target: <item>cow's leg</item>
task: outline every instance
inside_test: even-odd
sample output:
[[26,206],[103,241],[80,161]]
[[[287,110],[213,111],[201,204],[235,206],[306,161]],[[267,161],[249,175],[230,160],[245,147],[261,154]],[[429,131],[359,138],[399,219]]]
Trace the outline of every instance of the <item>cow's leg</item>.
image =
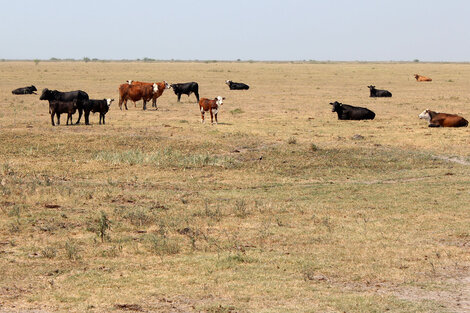
[[88,125],[89,125],[89,117],[90,111],[85,111],[85,116],[84,114],[85,118],[85,124]]
[[199,93],[197,92],[195,92],[195,95],[197,99],[198,104],[200,100],[199,99]]
[[[127,100],[128,99],[124,100],[125,108],[127,111],[128,109],[127,104]],[[135,102],[134,101],[134,103],[135,103]]]
[[82,115],[83,109],[82,108],[78,108],[78,110],[79,116],[77,121],[76,124],[79,124],[80,122],[81,117]]
[[55,112],[53,110],[51,113],[51,120],[52,126],[55,126],[54,119]]
[[157,98],[154,98],[153,101],[153,108],[154,106],[156,110],[158,110],[157,103]]
[[202,107],[200,108],[201,114],[201,123],[204,123],[204,113],[205,113],[203,108]]
[[213,124],[213,114],[212,110],[210,110],[211,120],[211,124]]
[[123,101],[120,97],[119,102],[119,107],[121,111],[122,109],[122,105]]
[[102,117],[103,125],[105,124],[105,113],[102,113]]
[[438,124],[429,124],[428,127],[442,127]]
[[146,110],[146,100],[143,100],[143,110]]
[[57,125],[60,125],[60,113],[56,112],[57,120]]
[[213,114],[215,115],[215,124],[219,124],[218,123],[217,117],[218,113]]
[[177,102],[180,102],[181,97],[181,93],[180,93],[176,96],[178,96]]

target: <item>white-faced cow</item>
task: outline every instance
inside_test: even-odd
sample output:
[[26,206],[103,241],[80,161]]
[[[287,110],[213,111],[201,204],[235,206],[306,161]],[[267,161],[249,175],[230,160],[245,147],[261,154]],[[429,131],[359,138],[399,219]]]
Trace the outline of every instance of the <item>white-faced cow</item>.
[[88,120],[90,112],[94,113],[99,112],[100,115],[99,120],[100,125],[102,121],[104,125],[105,123],[105,116],[108,111],[111,104],[114,100],[115,99],[105,99],[99,100],[92,99],[88,100],[84,108],[85,114],[85,119]]
[[[89,97],[87,93],[81,90],[72,91],[68,92],[62,92],[55,90],[50,90],[46,88],[42,92],[41,97],[40,95],[40,100],[48,100],[50,104],[50,102],[54,100],[63,101],[71,101],[76,100],[76,105],[79,112],[79,116],[76,124],[79,124],[82,114],[83,109],[85,102],[89,100]],[[87,126],[88,124],[87,120],[86,122]]]
[[223,100],[225,100],[225,98],[220,96],[217,96],[217,97],[213,99],[201,98],[199,102],[199,106],[201,114],[201,123],[204,123],[204,113],[208,111],[210,112],[211,118],[211,122],[213,125],[213,117],[215,114],[215,123],[218,124],[217,115],[221,105],[223,104]]
[[230,90],[248,90],[249,88],[250,87],[246,84],[242,83],[234,82],[230,80],[226,80],[226,82],[225,82],[229,87]]
[[340,103],[336,101],[330,104],[334,107],[332,107],[332,112],[336,112],[339,120],[364,120],[371,119],[371,120],[375,118],[375,113],[370,110],[366,108],[358,107]]
[[392,93],[386,90],[384,90],[376,89],[375,86],[371,85],[367,87],[370,89],[370,97],[392,97]]
[[19,95],[24,94],[36,94],[37,89],[36,88],[34,85],[30,85],[32,86],[18,88],[13,90],[12,93],[13,94]]
[[182,94],[186,94],[189,97],[191,93],[194,93],[198,102],[199,102],[198,83],[196,82],[190,82],[186,83],[181,83],[171,84],[169,88],[173,88],[174,93],[178,96],[177,101],[180,102],[181,96]]
[[425,110],[418,116],[420,119],[424,119],[428,121],[430,127],[468,127],[468,121],[464,118],[460,116],[453,114],[442,113],[429,110]]

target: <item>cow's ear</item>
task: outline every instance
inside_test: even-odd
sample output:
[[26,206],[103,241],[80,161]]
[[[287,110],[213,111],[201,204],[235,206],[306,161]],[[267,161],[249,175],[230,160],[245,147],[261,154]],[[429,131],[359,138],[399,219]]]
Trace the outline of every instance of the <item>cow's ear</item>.
[[225,100],[225,97],[223,97],[222,100]]

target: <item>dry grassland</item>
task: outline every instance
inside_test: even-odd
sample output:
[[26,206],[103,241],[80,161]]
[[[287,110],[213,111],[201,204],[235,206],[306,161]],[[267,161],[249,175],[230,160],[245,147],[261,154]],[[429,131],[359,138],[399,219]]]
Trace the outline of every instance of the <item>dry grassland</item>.
[[[470,142],[468,129],[432,129],[416,116],[426,108],[470,117],[470,64],[377,64],[373,63],[291,64],[248,63],[166,63],[0,62],[0,312],[109,312],[130,311],[155,312],[467,312],[470,308],[470,233],[469,186]],[[158,100],[159,110],[141,111],[142,102],[126,111],[119,111],[117,87],[128,79],[176,82],[198,81],[201,97],[226,96],[217,125],[202,124],[194,95],[178,104],[172,90],[167,90]],[[35,95],[13,96],[10,90],[31,84],[63,91],[83,89],[94,99],[115,98],[104,125],[98,125],[98,114],[90,116],[92,125],[65,126],[51,127],[47,103]],[[378,115],[374,121],[338,121],[329,104],[334,101],[371,108]],[[369,84],[392,91],[392,99],[369,99]],[[225,79],[249,83],[250,91],[229,91]],[[417,83],[412,76],[415,72],[434,78],[432,83]]]

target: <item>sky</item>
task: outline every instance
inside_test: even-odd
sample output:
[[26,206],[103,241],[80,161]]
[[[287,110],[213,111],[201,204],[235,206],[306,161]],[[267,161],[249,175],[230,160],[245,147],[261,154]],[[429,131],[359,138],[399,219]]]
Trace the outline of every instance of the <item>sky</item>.
[[40,59],[61,58],[135,59],[150,58],[162,60],[252,60],[285,61],[307,60],[330,61],[436,61],[461,62],[470,61],[470,0],[366,0],[240,0],[230,1],[196,0],[138,1],[124,0],[109,1],[105,0],[22,0],[18,1],[1,1],[0,20],[0,59]]

